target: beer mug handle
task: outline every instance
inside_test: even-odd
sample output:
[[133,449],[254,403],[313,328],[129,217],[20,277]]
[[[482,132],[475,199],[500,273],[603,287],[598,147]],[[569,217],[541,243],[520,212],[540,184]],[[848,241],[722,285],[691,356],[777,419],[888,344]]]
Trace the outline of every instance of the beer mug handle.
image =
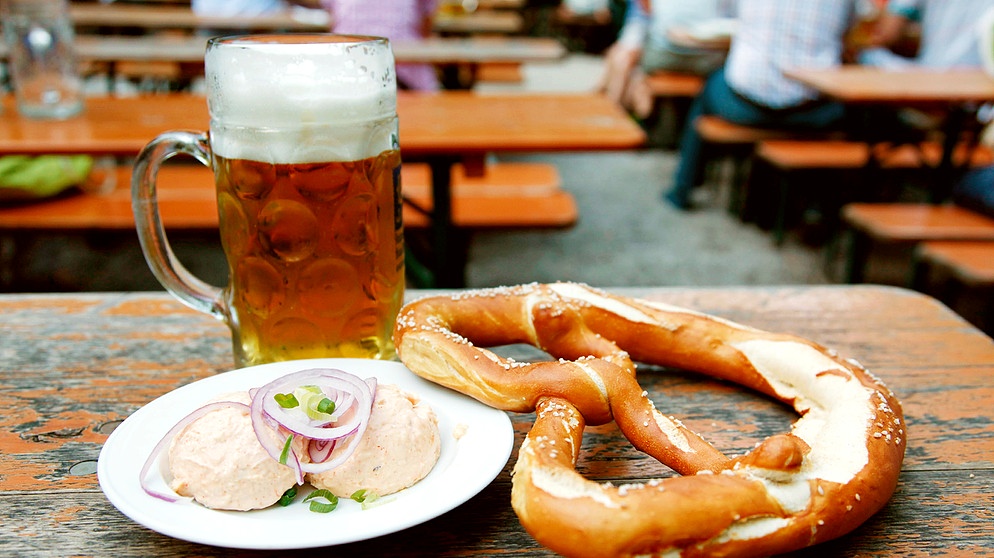
[[176,257],[168,241],[158,209],[156,181],[159,169],[164,161],[178,154],[187,154],[211,168],[211,153],[207,134],[181,131],[174,131],[161,134],[151,141],[139,154],[135,162],[132,177],[132,204],[138,237],[144,254],[151,270],[160,283],[182,302],[194,309],[207,313],[222,321],[227,321],[227,310],[221,289],[206,283],[189,272]]

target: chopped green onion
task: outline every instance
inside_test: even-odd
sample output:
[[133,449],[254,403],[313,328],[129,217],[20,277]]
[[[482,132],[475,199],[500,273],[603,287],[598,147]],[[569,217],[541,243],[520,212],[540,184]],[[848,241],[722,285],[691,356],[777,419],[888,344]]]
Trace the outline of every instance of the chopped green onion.
[[297,486],[293,486],[285,491],[283,495],[280,498],[277,503],[281,506],[288,506],[294,500],[297,495]]
[[298,406],[299,402],[293,393],[281,394],[283,393],[278,393],[273,396],[275,400],[282,408],[293,408]]
[[[328,490],[324,489],[318,489],[310,493],[302,502],[309,502],[309,507],[310,511],[318,513],[327,513],[333,511],[337,506],[339,501],[338,497]],[[323,498],[328,502],[313,500],[317,498]]]
[[330,414],[334,412],[335,408],[335,403],[331,400],[325,396],[317,405],[317,411],[321,413]]
[[287,437],[279,459],[279,463],[286,465],[294,436],[292,434]]
[[361,504],[361,509],[366,510],[392,501],[396,498],[382,498],[377,494],[366,489],[359,489],[350,496],[351,499]]
[[355,501],[361,503],[365,500],[367,493],[367,489],[359,489],[352,494],[349,498]]

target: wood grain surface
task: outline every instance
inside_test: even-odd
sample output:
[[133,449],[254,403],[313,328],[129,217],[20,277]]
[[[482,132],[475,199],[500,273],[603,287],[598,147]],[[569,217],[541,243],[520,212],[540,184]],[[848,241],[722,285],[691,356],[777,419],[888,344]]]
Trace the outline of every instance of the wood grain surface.
[[[638,148],[645,142],[646,136],[640,127],[607,98],[594,94],[561,93],[529,94],[506,93],[482,94],[469,91],[447,91],[434,93],[400,92],[398,98],[401,149],[405,157],[435,155],[460,156],[512,151],[595,151]],[[206,131],[209,123],[206,98],[191,93],[130,97],[87,97],[84,112],[76,117],[61,121],[33,120],[19,114],[10,95],[2,98],[4,115],[0,122],[0,152],[25,154],[76,153],[103,155],[134,156],[158,134],[171,130]]]
[[[281,553],[235,551],[180,542],[138,526],[112,507],[100,491],[94,470],[102,443],[117,424],[153,398],[195,380],[232,368],[230,338],[224,324],[188,309],[161,292],[48,295],[0,295],[0,526],[0,556],[261,556]],[[994,556],[994,342],[935,300],[908,290],[875,286],[826,287],[686,289],[611,289],[618,292],[692,308],[767,330],[801,334],[860,361],[892,388],[903,402],[908,430],[908,449],[897,491],[884,509],[852,534],[796,555],[837,556]],[[332,549],[336,555],[449,556],[550,556],[524,532],[510,506],[510,469],[533,416],[512,413],[516,448],[502,473],[483,492],[455,510],[402,532]],[[684,372],[642,366],[639,379],[661,411],[678,417],[728,454],[740,453],[767,435],[785,431],[795,417],[790,410],[766,398]],[[611,424],[587,429],[578,470],[595,481],[631,481],[673,475],[668,468],[631,448]],[[518,345],[498,349],[501,353],[522,360],[547,358],[537,350]]]
[[927,107],[932,107],[974,102],[981,103],[994,100],[994,79],[980,69],[967,69],[939,70],[920,68],[895,71],[860,65],[845,65],[836,68],[816,69],[791,69],[784,72],[787,76],[814,88],[831,97],[849,103],[867,103]]

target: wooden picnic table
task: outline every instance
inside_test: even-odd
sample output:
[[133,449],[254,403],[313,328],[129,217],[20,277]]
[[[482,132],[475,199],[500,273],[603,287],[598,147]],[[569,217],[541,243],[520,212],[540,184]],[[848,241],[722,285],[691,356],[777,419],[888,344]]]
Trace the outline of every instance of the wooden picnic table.
[[[562,59],[566,54],[566,49],[560,42],[552,38],[526,37],[435,37],[417,41],[391,41],[395,61],[404,63],[465,64],[528,62],[547,62]],[[203,65],[207,39],[203,37],[159,35],[125,36],[107,36],[85,35],[76,38],[75,45],[78,58],[85,61],[104,62],[170,62],[198,64]],[[7,57],[7,47],[0,43],[0,58]]]
[[[432,261],[428,266],[435,271],[436,287],[456,287],[464,285],[465,254],[455,248],[460,245],[452,226],[450,180],[452,165],[462,161],[470,173],[482,171],[484,158],[491,153],[625,150],[641,146],[647,137],[640,127],[606,97],[593,94],[484,94],[465,91],[431,93],[399,93],[400,145],[405,160],[429,162],[432,174]],[[18,114],[10,97],[4,99],[5,116],[0,121],[0,153],[44,154],[49,153],[84,153],[94,155],[134,156],[155,136],[167,130],[207,130],[208,120],[206,101],[200,96],[183,94],[115,98],[111,97],[88,97],[83,114],[64,121],[31,120]]]
[[198,15],[188,6],[178,6],[163,4],[143,5],[139,4],[99,3],[73,3],[70,7],[70,16],[77,30],[111,28],[135,28],[146,31],[175,30],[190,32],[202,30],[257,31],[329,31],[331,23],[330,18],[313,18],[312,13],[322,15],[317,10],[308,11],[308,17],[301,17],[292,10],[280,13],[251,16],[218,16]]
[[[448,87],[468,89],[474,86],[481,66],[485,64],[520,64],[530,62],[552,62],[562,59],[568,51],[557,39],[537,37],[471,36],[467,37],[434,37],[416,41],[398,41],[390,43],[397,63],[427,63],[437,66],[444,74],[459,76],[445,81]],[[169,63],[178,68],[178,74],[187,79],[203,75],[207,38],[193,35],[83,35],[76,38],[75,49],[78,59],[83,62],[105,65],[109,83],[113,84],[118,73],[118,66],[123,63]],[[7,47],[0,42],[0,61],[7,56]]]
[[[945,201],[958,170],[954,155],[958,146],[972,147],[977,142],[980,125],[977,119],[977,112],[982,104],[994,101],[994,78],[979,69],[938,70],[921,67],[893,70],[857,65],[843,65],[835,68],[821,69],[789,69],[784,72],[787,76],[817,90],[826,96],[837,100],[864,114],[864,120],[871,123],[859,133],[869,142],[900,141],[900,138],[889,137],[886,130],[872,124],[870,113],[881,108],[894,110],[904,108],[918,109],[944,115],[940,128],[942,135],[942,154],[936,166],[932,197],[936,201]],[[968,165],[969,157],[963,157],[964,165]]]
[[456,14],[437,13],[433,19],[432,26],[434,32],[444,35],[494,34],[517,34],[524,31],[524,18],[519,12],[510,10],[480,10],[471,12]]
[[[77,29],[134,28],[149,31],[170,29],[190,32],[200,30],[291,31],[327,31],[333,28],[333,20],[330,15],[324,17],[318,10],[308,10],[306,18],[293,11],[255,16],[216,16],[198,15],[187,6],[84,3],[74,3],[70,9],[70,16]],[[524,24],[523,17],[516,10],[492,10],[488,9],[456,14],[438,14],[433,21],[433,31],[444,34],[468,34],[485,33],[512,34],[522,32]]]
[[[165,293],[97,293],[77,294],[0,295],[0,404],[4,410],[0,425],[0,555],[201,556],[276,556],[278,551],[247,552],[191,544],[145,529],[114,509],[101,492],[94,472],[101,447],[115,426],[156,397],[194,381],[232,369],[230,338],[225,325],[187,308]],[[900,288],[860,285],[836,286],[611,289],[617,292],[709,313],[766,330],[799,334],[859,360],[888,385],[903,403],[907,428],[907,451],[896,492],[884,508],[853,533],[792,556],[994,556],[994,405],[994,342],[931,297]],[[338,555],[403,556],[552,556],[522,529],[510,505],[511,468],[534,415],[511,413],[515,447],[502,472],[475,497],[449,513],[399,532],[330,549]],[[639,380],[655,403],[729,454],[741,453],[766,436],[786,431],[795,414],[768,399],[681,371],[640,367]],[[587,429],[577,470],[592,480],[620,484],[673,475],[671,470],[632,448],[611,424]],[[548,357],[518,345],[497,350],[524,362]],[[408,300],[430,293],[412,290]]]
[[835,68],[825,69],[789,69],[784,72],[787,76],[845,103],[918,107],[923,109],[955,107],[967,104],[988,102],[994,100],[994,79],[981,70],[939,70],[920,68],[896,70],[890,70],[858,65],[844,65]]

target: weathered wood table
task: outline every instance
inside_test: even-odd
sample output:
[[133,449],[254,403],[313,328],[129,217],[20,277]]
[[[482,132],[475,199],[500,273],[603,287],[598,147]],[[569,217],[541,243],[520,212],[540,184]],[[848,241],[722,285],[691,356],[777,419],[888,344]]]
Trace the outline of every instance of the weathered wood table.
[[[186,308],[162,293],[105,294],[0,295],[0,555],[201,556],[255,555],[174,540],[141,527],[115,510],[100,491],[94,471],[101,446],[117,423],[155,397],[203,377],[225,372],[231,368],[230,340],[225,326]],[[898,489],[887,506],[854,533],[818,547],[818,556],[857,556],[994,555],[994,342],[931,298],[904,289],[870,286],[617,290],[726,317],[758,328],[799,334],[834,348],[868,366],[902,398],[908,427],[908,448]],[[532,415],[512,414],[516,447],[502,473],[479,495],[449,513],[398,533],[330,549],[337,555],[548,556],[521,527],[510,506],[510,474],[520,442],[531,425]],[[780,405],[726,385],[674,370],[642,370],[640,379],[659,409],[678,417],[729,454],[740,453],[767,435],[785,431],[794,416]],[[671,475],[671,470],[631,448],[611,425],[587,429],[578,469],[590,479],[617,483]],[[521,359],[537,359],[540,354],[527,347],[503,347],[500,352]]]

